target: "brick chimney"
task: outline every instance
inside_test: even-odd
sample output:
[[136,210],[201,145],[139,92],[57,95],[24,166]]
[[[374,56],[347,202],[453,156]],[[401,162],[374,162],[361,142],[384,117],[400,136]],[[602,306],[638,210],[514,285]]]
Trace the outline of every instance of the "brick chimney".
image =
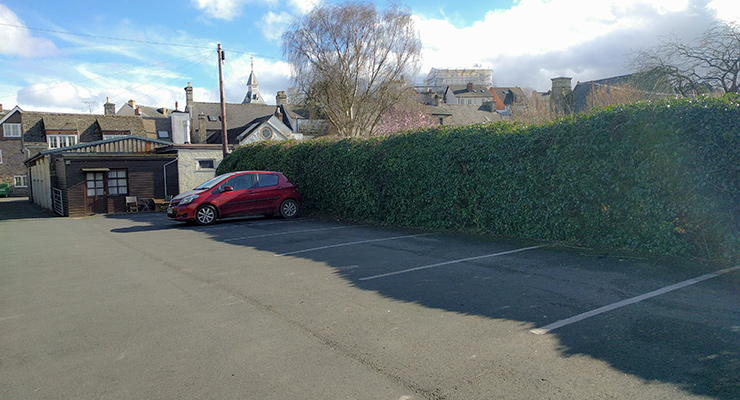
[[469,92],[473,92],[473,86],[472,82],[468,82],[470,83],[467,83],[467,91]]
[[104,105],[104,115],[115,115],[115,105],[114,103],[110,103],[109,98],[110,97],[106,97],[106,102]]
[[192,87],[190,82],[188,82],[187,87],[184,88],[186,95],[186,106],[185,110],[186,112],[190,111],[192,103],[193,103],[193,87]]
[[286,91],[278,91],[276,97],[276,105],[281,106],[279,105],[283,105],[287,103],[287,96],[285,92]]
[[134,109],[134,113],[136,116],[140,116],[141,114],[139,107],[137,107]]

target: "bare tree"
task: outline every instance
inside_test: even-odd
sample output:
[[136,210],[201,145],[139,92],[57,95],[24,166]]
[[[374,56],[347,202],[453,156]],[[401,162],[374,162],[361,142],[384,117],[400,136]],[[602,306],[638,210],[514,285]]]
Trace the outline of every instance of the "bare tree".
[[601,108],[609,106],[629,104],[642,100],[646,100],[650,98],[649,93],[628,83],[610,86],[604,85],[595,85],[586,98],[587,111],[597,108]]
[[525,97],[521,104],[512,109],[512,119],[517,122],[521,122],[527,124],[536,124],[548,122],[554,120],[557,116],[550,104],[550,93],[540,93],[530,88],[524,88]]
[[715,88],[719,88],[726,93],[737,93],[740,89],[740,25],[733,23],[718,23],[709,28],[694,44],[686,44],[674,35],[667,38],[657,48],[640,51],[634,58],[634,62],[641,70],[646,71],[657,69],[668,75],[676,91],[685,96],[693,96],[710,92]]
[[296,87],[304,96],[306,104],[319,110],[331,124],[338,135],[355,137],[372,135],[382,116],[402,99],[411,79],[416,75],[420,61],[421,43],[412,21],[410,12],[395,4],[382,11],[377,11],[372,3],[362,2],[348,2],[336,5],[321,4],[295,22],[282,38],[283,55],[292,64],[292,76]]

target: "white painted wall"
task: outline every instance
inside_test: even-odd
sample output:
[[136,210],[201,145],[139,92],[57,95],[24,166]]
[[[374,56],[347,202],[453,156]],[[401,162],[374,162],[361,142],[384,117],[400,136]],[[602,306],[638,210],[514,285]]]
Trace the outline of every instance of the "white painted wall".
[[[204,150],[206,149],[178,149],[178,163],[179,194],[191,190],[200,184],[216,176],[215,172],[223,157],[223,153],[222,149]],[[214,169],[201,169],[199,166],[199,160],[208,160],[210,159],[214,160]]]

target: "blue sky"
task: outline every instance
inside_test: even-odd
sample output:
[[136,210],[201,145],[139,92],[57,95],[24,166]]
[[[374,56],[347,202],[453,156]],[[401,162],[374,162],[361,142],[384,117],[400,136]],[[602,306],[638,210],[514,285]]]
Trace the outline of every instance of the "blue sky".
[[[101,113],[107,97],[119,107],[131,98],[144,105],[173,108],[176,102],[184,106],[184,87],[192,81],[197,101],[218,101],[218,80],[215,45],[220,42],[227,53],[224,74],[227,102],[240,102],[244,96],[252,58],[263,97],[272,104],[276,92],[290,86],[290,68],[282,59],[280,36],[293,19],[311,10],[316,0],[183,0],[179,1],[21,0],[0,0],[0,102],[6,110],[18,105],[25,110]],[[629,52],[656,45],[665,35],[676,34],[689,42],[717,20],[740,21],[740,0],[493,0],[489,1],[407,0],[400,3],[411,10],[423,44],[423,65],[418,81],[432,68],[455,68],[478,67],[493,68],[494,84],[546,91],[550,86],[550,77],[571,76],[574,83],[630,73]],[[384,8],[388,1],[375,1],[377,7]]]

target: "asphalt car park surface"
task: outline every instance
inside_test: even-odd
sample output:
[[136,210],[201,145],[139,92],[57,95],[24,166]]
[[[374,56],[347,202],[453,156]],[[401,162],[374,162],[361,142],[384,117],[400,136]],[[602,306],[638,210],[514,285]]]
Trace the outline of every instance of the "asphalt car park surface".
[[[21,218],[8,201],[0,202],[0,231],[3,259],[0,270],[0,398],[111,398],[408,399],[585,399],[618,398],[663,399],[740,399],[740,270],[693,268],[622,257],[590,255],[541,243],[493,240],[451,234],[351,224],[317,219],[245,218],[203,227],[169,221],[163,213],[138,213],[73,219],[53,217],[40,211]],[[574,316],[584,317],[559,326]]]

